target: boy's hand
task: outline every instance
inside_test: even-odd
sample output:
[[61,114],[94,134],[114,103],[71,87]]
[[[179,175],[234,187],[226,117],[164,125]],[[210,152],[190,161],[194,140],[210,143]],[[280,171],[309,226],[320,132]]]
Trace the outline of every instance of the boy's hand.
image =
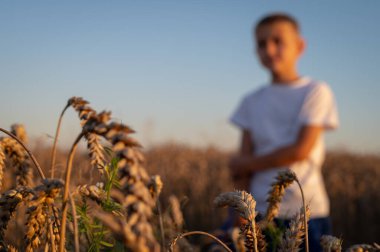
[[252,173],[251,167],[253,159],[254,158],[250,155],[238,155],[233,157],[232,157],[229,163],[229,166],[231,174],[235,179],[247,176],[250,176]]

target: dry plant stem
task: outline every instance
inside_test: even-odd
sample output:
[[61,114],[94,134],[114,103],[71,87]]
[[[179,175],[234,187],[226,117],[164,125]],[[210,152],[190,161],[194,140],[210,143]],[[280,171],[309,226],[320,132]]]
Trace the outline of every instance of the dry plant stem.
[[72,210],[73,220],[74,238],[74,240],[75,252],[79,252],[79,242],[78,225],[77,220],[76,207],[75,202],[73,198],[72,194],[69,194],[69,197]]
[[[54,235],[52,225],[51,219],[48,224],[49,231],[50,235],[50,239],[52,251],[56,251],[54,239]],[[49,207],[49,214],[51,214],[51,207]]]
[[300,189],[303,203],[304,218],[305,236],[305,251],[308,252],[309,252],[308,232],[307,214],[306,213],[306,205],[303,190],[299,181],[297,177],[295,180],[297,183]]
[[67,163],[65,181],[65,185],[63,197],[62,208],[62,219],[61,224],[60,237],[59,252],[63,252],[64,250],[65,241],[66,225],[68,203],[69,191],[70,179],[72,167],[72,162],[74,157],[75,151],[77,147],[79,142],[84,135],[84,132],[81,132],[78,136],[73,145],[70,151],[69,156]]
[[159,222],[161,235],[161,242],[162,250],[166,249],[165,248],[165,243],[166,245],[164,230],[162,214],[161,208],[161,204],[158,198],[157,201],[157,209],[159,218]]
[[226,251],[231,252],[232,252],[232,250],[228,248],[229,247],[225,244],[219,239],[213,235],[210,234],[206,232],[200,231],[193,231],[189,232],[183,233],[179,235],[174,239],[170,245],[170,251],[173,251],[173,249],[177,241],[182,238],[187,236],[194,235],[205,235],[213,239],[219,243]]
[[59,118],[58,123],[54,140],[53,149],[52,147],[51,165],[51,178],[54,178],[55,165],[56,153],[56,149],[59,135],[60,131],[61,122],[64,114],[67,109],[69,106],[68,104],[63,110]]
[[36,167],[41,178],[44,179],[45,179],[45,176],[40,166],[37,161],[33,155],[29,150],[22,142],[20,139],[19,139],[14,135],[10,132],[2,128],[0,128],[0,131],[8,135],[17,141],[25,150],[32,160]]

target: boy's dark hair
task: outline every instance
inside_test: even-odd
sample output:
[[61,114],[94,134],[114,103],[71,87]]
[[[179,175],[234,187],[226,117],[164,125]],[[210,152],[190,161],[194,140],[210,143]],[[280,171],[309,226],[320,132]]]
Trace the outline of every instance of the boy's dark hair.
[[283,13],[277,12],[279,13],[275,13],[267,15],[260,19],[255,26],[254,32],[256,33],[260,27],[267,25],[273,24],[279,22],[287,22],[291,24],[297,32],[300,32],[300,28],[298,23],[296,19],[290,15],[285,13]]

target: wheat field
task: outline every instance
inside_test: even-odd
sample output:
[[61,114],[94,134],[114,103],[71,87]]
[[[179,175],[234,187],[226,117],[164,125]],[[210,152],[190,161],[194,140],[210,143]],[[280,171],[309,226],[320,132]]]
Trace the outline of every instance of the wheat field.
[[[98,112],[92,109],[88,102],[79,97],[71,97],[61,113],[61,119],[67,109],[74,109],[78,113],[82,131],[78,133],[75,143],[65,151],[45,144],[28,142],[27,129],[16,123],[8,130],[1,128],[3,134],[0,140],[0,175],[1,179],[0,214],[0,251],[211,251],[207,245],[212,241],[222,250],[231,251],[223,241],[219,241],[216,236],[218,229],[226,218],[226,209],[217,207],[229,206],[235,209],[246,222],[231,237],[236,251],[267,251],[266,229],[271,227],[277,208],[287,184],[297,182],[297,178],[289,171],[285,174],[279,174],[268,197],[272,205],[266,216],[266,222],[255,222],[255,196],[243,191],[234,191],[227,164],[232,153],[224,152],[214,147],[196,148],[170,142],[144,150],[133,136],[134,131],[126,125],[112,121],[110,112]],[[322,171],[331,202],[331,213],[334,237],[324,237],[321,243],[326,251],[378,251],[380,224],[378,217],[380,212],[380,157],[375,155],[361,155],[343,152],[329,152]],[[307,221],[309,209],[304,205],[287,230],[280,234],[278,251],[297,251],[302,242],[307,242]],[[87,150],[78,149],[78,145],[83,140],[87,145]],[[59,138],[60,123],[58,123],[55,139]]]

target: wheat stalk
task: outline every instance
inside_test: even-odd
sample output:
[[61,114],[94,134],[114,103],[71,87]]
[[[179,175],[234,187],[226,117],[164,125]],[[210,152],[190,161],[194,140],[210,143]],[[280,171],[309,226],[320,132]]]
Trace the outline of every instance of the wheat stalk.
[[230,192],[220,194],[214,201],[214,204],[219,207],[223,207],[228,206],[232,207],[238,212],[241,217],[248,222],[242,227],[242,231],[245,236],[245,244],[248,250],[256,252],[258,251],[257,240],[256,227],[255,220],[256,214],[255,210],[256,202],[252,196],[252,195],[244,191],[236,191]]
[[244,237],[241,232],[241,229],[235,227],[231,229],[230,235],[232,240],[235,248],[237,252],[246,252],[246,250],[244,242]]
[[192,232],[188,232],[180,234],[171,242],[169,246],[170,248],[170,252],[172,252],[174,251],[174,247],[178,240],[187,236],[196,235],[204,235],[209,237],[218,242],[226,251],[231,252],[232,252],[232,250],[228,248],[229,247],[225,244],[219,239],[213,235],[206,232],[200,231],[190,231]]
[[76,139],[70,150],[65,173],[65,180],[63,197],[62,202],[62,217],[61,222],[60,235],[59,252],[63,252],[65,250],[64,245],[65,244],[66,226],[68,205],[69,189],[71,177],[72,165],[75,152],[77,148],[77,146],[84,134],[85,133],[81,132]]
[[80,251],[79,238],[78,226],[77,219],[76,205],[72,194],[69,195],[69,196],[71,207],[73,219],[74,238],[74,244],[75,252],[79,252]]
[[0,190],[2,187],[2,182],[4,173],[5,163],[5,157],[6,159],[4,152],[4,150],[3,145],[1,140],[0,142]]
[[333,236],[327,235],[323,235],[321,238],[320,243],[322,247],[324,252],[341,252],[342,248],[341,249],[342,241],[342,240],[337,238]]
[[54,177],[56,154],[56,149],[60,132],[60,129],[64,113],[69,108],[70,104],[70,99],[62,111],[59,117],[59,119],[57,125],[56,131],[54,139],[51,156],[51,168],[50,166],[51,174],[51,178],[55,178]]
[[257,242],[258,250],[260,252],[265,252],[267,248],[267,245],[264,234],[263,235],[262,230],[259,224],[258,226],[257,224],[256,229]]
[[294,215],[290,222],[289,227],[285,232],[284,236],[280,243],[279,247],[279,251],[282,252],[290,252],[299,251],[299,247],[302,243],[302,239],[306,234],[306,228],[304,224],[304,218],[309,219],[310,215],[310,211],[308,205],[306,208],[306,215],[303,208],[301,208],[300,212]]

